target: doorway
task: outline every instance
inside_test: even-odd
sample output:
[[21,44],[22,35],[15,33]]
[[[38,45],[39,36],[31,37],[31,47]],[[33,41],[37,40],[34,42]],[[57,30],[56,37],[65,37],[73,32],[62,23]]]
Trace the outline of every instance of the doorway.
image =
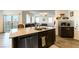
[[4,26],[4,32],[9,32],[10,30],[18,27],[19,16],[17,15],[4,15],[3,18],[4,20],[4,24],[3,22]]

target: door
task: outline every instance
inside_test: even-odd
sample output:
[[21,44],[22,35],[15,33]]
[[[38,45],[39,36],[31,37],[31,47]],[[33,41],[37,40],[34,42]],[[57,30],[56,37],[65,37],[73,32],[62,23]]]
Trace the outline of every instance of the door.
[[12,21],[13,25],[12,23],[12,30],[14,28],[18,28],[19,16],[18,15],[14,15],[13,17],[12,15]]
[[16,15],[10,16],[12,15],[5,15],[4,17],[3,15],[4,23],[4,32],[9,32],[10,30],[18,27],[18,21],[19,17]]
[[6,32],[10,31],[11,27],[11,16],[4,16],[4,32]]

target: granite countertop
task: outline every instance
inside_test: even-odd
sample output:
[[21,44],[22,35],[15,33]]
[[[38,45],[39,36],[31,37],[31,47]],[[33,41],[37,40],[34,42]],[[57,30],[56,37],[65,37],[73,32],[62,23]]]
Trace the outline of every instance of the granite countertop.
[[35,30],[35,27],[29,27],[27,28],[16,29],[12,29],[10,32],[9,38],[12,38],[24,35],[33,34],[31,33],[36,33],[48,30],[53,29],[55,29],[55,27],[46,27],[46,29],[39,30]]

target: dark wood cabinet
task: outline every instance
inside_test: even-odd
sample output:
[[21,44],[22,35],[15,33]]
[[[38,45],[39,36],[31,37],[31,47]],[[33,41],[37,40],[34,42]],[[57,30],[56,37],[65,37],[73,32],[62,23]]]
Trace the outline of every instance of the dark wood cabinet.
[[47,31],[47,42],[46,40],[47,44],[47,48],[48,47],[55,43],[55,29]]
[[[56,37],[55,33],[55,29],[52,29],[47,31],[41,32],[39,34],[39,38],[38,36],[39,40],[38,39],[39,42],[39,47],[45,48],[43,47],[49,47],[55,43]],[[43,42],[42,44],[42,38],[45,37],[45,41],[44,39],[45,43],[44,44],[46,45],[42,46]]]
[[73,38],[74,36],[74,27],[61,27],[60,31],[61,29],[60,33],[61,31],[60,36],[62,37],[66,37],[70,38],[68,37]]
[[36,33],[34,34],[33,34],[26,36],[22,36],[14,38],[12,42],[13,42],[13,48],[38,48],[38,34]]
[[44,31],[36,33],[33,33],[29,35],[25,35],[13,38],[12,41],[13,39],[12,43],[13,41],[13,48],[45,48],[51,46],[53,43],[54,45],[55,39],[55,29],[51,29],[51,30]]
[[42,31],[44,32],[39,32],[38,35],[38,40],[39,42],[38,41],[39,48],[42,48],[47,47],[46,41],[47,37],[47,31]]
[[39,47],[38,44],[38,34],[36,33],[37,34],[33,34],[30,38],[30,42],[31,48],[38,48]]

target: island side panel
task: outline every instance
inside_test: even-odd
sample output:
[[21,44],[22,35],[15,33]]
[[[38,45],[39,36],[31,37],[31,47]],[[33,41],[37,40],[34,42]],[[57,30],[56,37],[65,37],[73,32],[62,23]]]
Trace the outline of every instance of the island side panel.
[[47,44],[46,41],[47,37],[46,39],[47,35],[47,31],[42,31],[44,32],[39,32],[38,35],[38,44],[39,48],[46,48]]
[[[54,44],[56,40],[56,38],[55,29],[51,29],[46,31],[40,32],[38,34],[38,44],[39,48],[47,48]],[[45,37],[44,39],[42,38]],[[44,41],[46,42],[41,42]],[[45,45],[44,46],[44,44],[45,44]]]
[[13,38],[12,41],[13,48],[38,48],[38,33],[33,33],[35,34],[21,36]]
[[51,29],[53,30],[48,30],[47,33],[47,38],[46,43],[47,41],[47,47],[49,47],[55,43],[56,39],[55,29]]
[[[55,29],[49,29],[51,30],[42,31],[37,33],[33,33],[28,35],[25,35],[13,38],[12,40],[13,44],[13,48],[45,48],[49,47],[54,44],[56,40]],[[43,39],[42,40],[42,38],[43,38]],[[43,42],[42,43],[42,41],[43,41]],[[45,42],[44,43],[44,41],[45,41]],[[45,44],[45,45],[44,46],[44,44]]]

